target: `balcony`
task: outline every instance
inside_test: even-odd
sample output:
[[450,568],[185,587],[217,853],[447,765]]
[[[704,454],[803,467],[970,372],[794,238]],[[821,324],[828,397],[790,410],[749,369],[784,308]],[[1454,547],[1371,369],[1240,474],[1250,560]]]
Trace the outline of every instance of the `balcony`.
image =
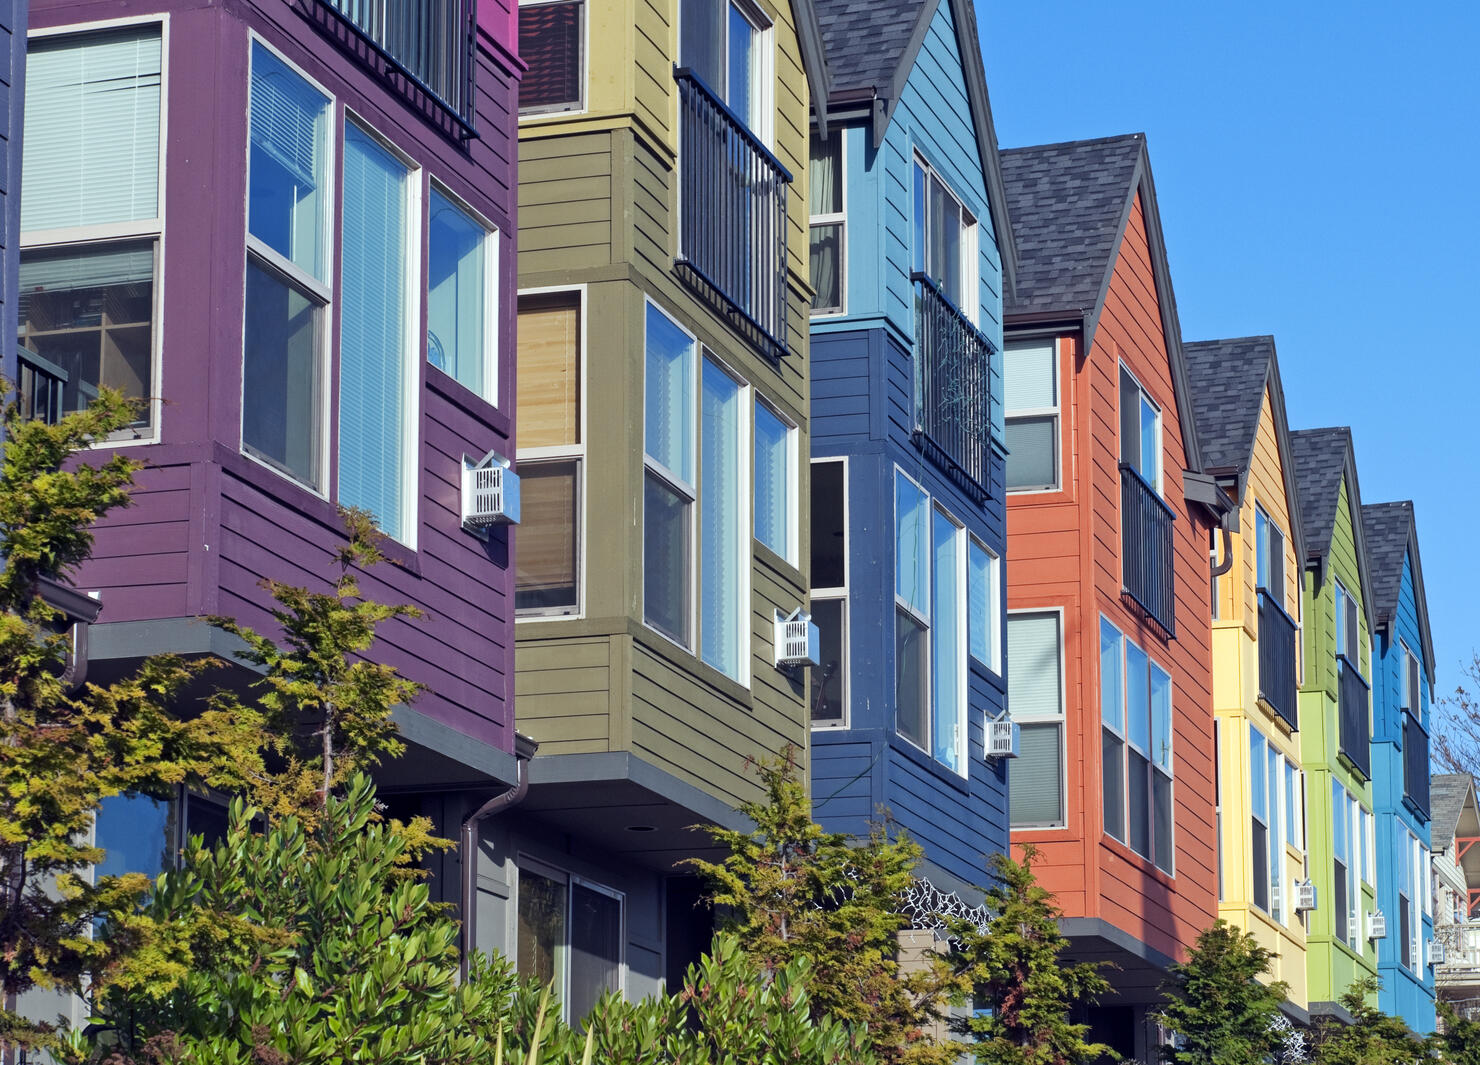
[[676,272],[724,315],[762,352],[774,360],[788,354],[786,240],[787,192],[792,176],[744,123],[689,67],[675,70],[679,99],[680,141],[679,163],[680,233]]
[[1296,624],[1279,604],[1261,589],[1258,593],[1258,622],[1259,696],[1294,730],[1298,730],[1298,716],[1296,670]]
[[1429,737],[1420,724],[1410,713],[1404,712],[1403,719],[1404,798],[1427,818],[1430,808]]
[[992,418],[991,357],[993,350],[989,341],[925,274],[917,272],[911,276],[916,290],[916,340],[914,360],[915,433],[925,446],[979,503],[986,500],[990,491],[990,453]]
[[474,138],[474,83],[476,36],[476,0],[297,0],[300,11],[326,33],[373,67],[383,65],[393,80],[399,80],[414,102],[430,102],[450,121],[461,139]]
[[31,351],[22,348],[18,352],[18,372],[16,386],[21,416],[26,419],[40,420],[48,424],[56,424],[63,415],[63,397],[68,375],[66,371]]
[[1469,921],[1460,923],[1437,924],[1434,931],[1434,942],[1444,946],[1445,958],[1443,963],[1435,966],[1435,982],[1440,987],[1469,987],[1480,986],[1480,922]]
[[1338,692],[1339,732],[1340,754],[1365,778],[1370,778],[1370,737],[1369,686],[1356,667],[1344,656],[1338,656],[1339,671]]
[[1174,609],[1175,598],[1172,533],[1174,514],[1153,486],[1144,480],[1135,468],[1126,463],[1121,463],[1121,538],[1123,591],[1169,638],[1175,636]]

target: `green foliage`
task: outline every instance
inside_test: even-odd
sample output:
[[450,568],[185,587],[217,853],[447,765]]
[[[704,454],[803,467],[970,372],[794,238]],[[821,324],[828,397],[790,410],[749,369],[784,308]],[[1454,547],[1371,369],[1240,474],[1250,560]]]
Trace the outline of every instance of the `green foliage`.
[[1258,944],[1255,938],[1220,919],[1199,935],[1186,963],[1174,964],[1162,989],[1169,1001],[1157,1020],[1182,1038],[1178,1046],[1162,1048],[1163,1059],[1173,1065],[1242,1065],[1271,1059],[1283,1046],[1284,1036],[1274,1025],[1289,988],[1283,981],[1267,983],[1260,979],[1268,974],[1273,954]]
[[99,913],[133,913],[149,882],[142,876],[102,877],[92,884],[77,874],[103,856],[87,843],[95,811],[104,799],[124,793],[169,794],[180,783],[206,781],[232,787],[255,762],[251,725],[217,710],[182,721],[168,711],[180,689],[207,666],[168,657],[150,660],[134,675],[72,693],[61,675],[70,649],[63,616],[40,597],[41,581],[64,580],[91,552],[93,523],[127,503],[138,463],[119,454],[97,464],[68,458],[133,421],[136,406],[107,388],[91,407],[51,425],[22,419],[14,402],[3,411],[4,445],[0,465],[0,935],[1,1045],[29,1047],[49,1043],[50,1027],[30,1023],[12,1013],[16,996],[35,985],[75,990],[89,971],[125,982],[172,977],[167,958],[177,931],[134,916],[111,941],[92,940],[85,931]]
[[867,840],[854,845],[846,835],[825,832],[811,818],[810,805],[793,751],[758,767],[766,799],[740,807],[756,827],[748,833],[711,827],[710,834],[729,854],[722,862],[691,861],[709,884],[712,901],[722,910],[725,929],[738,937],[767,972],[775,974],[803,958],[812,964],[811,1006],[814,1017],[829,1015],[849,1024],[865,1025],[880,1062],[931,1065],[956,1061],[960,1048],[950,1040],[935,1039],[930,1032],[960,987],[944,959],[933,958],[914,972],[902,972],[897,960],[898,934],[910,924],[899,912],[898,900],[910,885],[922,851],[902,833],[891,838],[884,826],[876,826]]
[[1312,1061],[1317,1065],[1408,1065],[1426,1055],[1425,1042],[1414,1036],[1400,1018],[1387,1015],[1373,1005],[1379,988],[1378,980],[1365,975],[1353,983],[1340,999],[1340,1004],[1351,1014],[1353,1021],[1349,1025],[1328,1016],[1320,1017],[1312,1027]]
[[951,934],[959,945],[957,965],[966,982],[975,989],[978,1005],[990,1006],[990,1012],[956,1024],[959,1030],[977,1038],[972,1050],[980,1065],[1078,1065],[1112,1053],[1108,1047],[1087,1041],[1088,1026],[1069,1022],[1070,1011],[1108,991],[1109,985],[1096,963],[1065,964],[1059,956],[1068,942],[1057,926],[1060,914],[1049,892],[1038,884],[1031,870],[1036,851],[1027,846],[1022,864],[1005,855],[994,855],[991,870],[996,881],[985,901],[993,917],[984,933],[968,920],[951,921]]
[[1433,1035],[1430,1040],[1431,1046],[1440,1061],[1447,1065],[1480,1065],[1480,1022],[1462,1018],[1450,1004],[1441,1000],[1436,1004],[1444,1032]]

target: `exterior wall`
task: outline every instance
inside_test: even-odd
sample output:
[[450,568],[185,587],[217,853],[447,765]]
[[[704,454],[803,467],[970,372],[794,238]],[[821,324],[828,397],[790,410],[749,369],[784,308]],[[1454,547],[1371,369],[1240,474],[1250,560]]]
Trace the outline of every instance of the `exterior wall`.
[[[1371,813],[1372,786],[1339,760],[1338,671],[1336,660],[1334,576],[1359,602],[1359,673],[1371,678],[1370,635],[1365,608],[1361,603],[1362,585],[1348,486],[1344,477],[1338,495],[1334,529],[1324,575],[1309,570],[1305,583],[1304,672],[1299,698],[1301,755],[1306,774],[1306,814],[1309,875],[1316,885],[1318,908],[1307,916],[1309,997],[1312,1003],[1336,1001],[1362,974],[1376,976],[1376,950],[1369,940],[1360,954],[1335,939],[1332,780],[1340,781]],[[1358,909],[1362,921],[1376,906],[1375,888],[1362,881]]]
[[3,0],[0,4],[0,172],[5,180],[0,192],[0,333],[5,339],[0,349],[0,372],[13,381],[16,375],[14,353],[17,324],[16,318],[21,160],[25,61],[29,0]]
[[[1065,619],[1066,763],[1067,823],[1063,828],[1013,830],[1014,846],[1034,845],[1040,853],[1034,870],[1068,917],[1099,918],[1156,951],[1179,959],[1216,916],[1216,879],[1210,595],[1208,573],[1209,519],[1185,502],[1182,473],[1186,464],[1169,357],[1163,336],[1141,202],[1138,196],[1124,234],[1092,350],[1082,356],[1077,337],[1061,337],[1058,344],[1061,391],[1061,491],[1014,494],[1008,498],[1009,556],[1008,582],[1010,610],[1063,608]],[[1098,636],[1102,614],[1171,674],[1173,687],[1174,876],[1168,876],[1103,831]],[[1118,366],[1122,360],[1162,409],[1163,497],[1173,510],[1176,639],[1169,641],[1126,606],[1121,594]]]
[[[1256,937],[1261,946],[1275,954],[1269,978],[1287,982],[1289,1001],[1304,1010],[1307,1006],[1305,929],[1286,898],[1280,922],[1253,903],[1252,821],[1250,727],[1256,728],[1291,764],[1300,767],[1300,738],[1259,696],[1259,638],[1255,528],[1256,506],[1284,533],[1285,596],[1281,607],[1298,622],[1302,608],[1303,570],[1295,551],[1291,519],[1270,394],[1266,387],[1245,493],[1239,512],[1239,532],[1231,533],[1232,568],[1216,580],[1217,618],[1212,622],[1214,702],[1219,730],[1220,884],[1218,916]],[[1284,844],[1281,883],[1288,886],[1304,878],[1304,849]]]

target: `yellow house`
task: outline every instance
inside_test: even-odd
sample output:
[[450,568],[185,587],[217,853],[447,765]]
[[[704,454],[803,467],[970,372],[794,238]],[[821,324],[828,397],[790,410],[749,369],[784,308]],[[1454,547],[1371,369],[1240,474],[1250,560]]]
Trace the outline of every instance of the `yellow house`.
[[1184,344],[1206,467],[1238,507],[1210,546],[1214,576],[1212,654],[1216,744],[1219,916],[1252,935],[1274,955],[1271,977],[1289,984],[1289,1014],[1302,1024],[1308,1021],[1306,879],[1305,799],[1298,730],[1299,639],[1304,551],[1293,458],[1273,337],[1265,336]]

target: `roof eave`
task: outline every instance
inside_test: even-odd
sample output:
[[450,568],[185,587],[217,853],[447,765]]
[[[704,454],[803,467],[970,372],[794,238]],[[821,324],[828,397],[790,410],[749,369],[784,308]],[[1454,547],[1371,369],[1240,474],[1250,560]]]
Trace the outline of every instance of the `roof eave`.
[[814,0],[793,0],[793,13],[797,26],[798,42],[804,70],[809,88],[814,118],[822,135],[827,136],[829,119],[829,100],[831,93],[831,73],[828,67],[820,23]]

